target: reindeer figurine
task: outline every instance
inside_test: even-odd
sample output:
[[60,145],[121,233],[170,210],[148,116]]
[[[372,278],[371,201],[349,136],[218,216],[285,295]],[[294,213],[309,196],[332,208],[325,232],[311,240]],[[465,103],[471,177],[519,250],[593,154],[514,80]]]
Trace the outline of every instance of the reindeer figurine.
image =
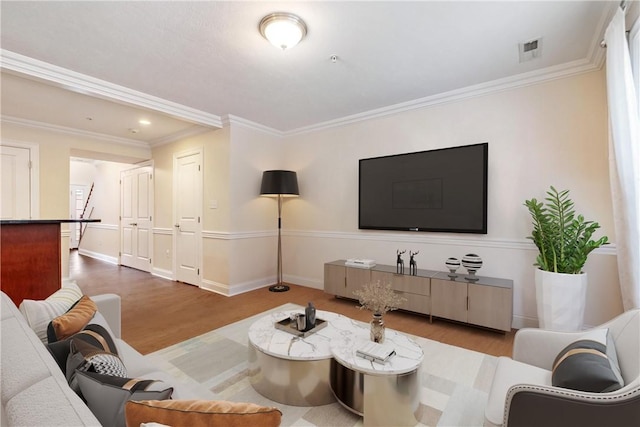
[[417,263],[414,258],[415,255],[419,254],[419,251],[412,253],[410,250],[410,275],[417,275]]
[[405,250],[403,251],[397,250],[397,274],[404,274],[404,262],[402,258],[402,254],[403,254],[407,251]]

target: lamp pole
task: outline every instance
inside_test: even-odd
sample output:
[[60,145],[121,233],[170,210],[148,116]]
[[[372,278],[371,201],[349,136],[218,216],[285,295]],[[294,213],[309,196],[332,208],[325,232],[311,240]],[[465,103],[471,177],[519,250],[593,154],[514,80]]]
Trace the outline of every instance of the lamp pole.
[[281,223],[282,201],[282,195],[278,193],[278,235],[277,258],[277,285],[283,285],[282,270],[282,262],[281,239]]

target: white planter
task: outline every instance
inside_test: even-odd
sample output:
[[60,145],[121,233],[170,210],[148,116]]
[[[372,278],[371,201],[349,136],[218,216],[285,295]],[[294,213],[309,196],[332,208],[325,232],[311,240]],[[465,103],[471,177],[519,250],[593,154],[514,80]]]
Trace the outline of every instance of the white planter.
[[575,274],[554,273],[536,269],[535,276],[537,310],[540,328],[558,331],[582,331],[586,299],[587,273]]

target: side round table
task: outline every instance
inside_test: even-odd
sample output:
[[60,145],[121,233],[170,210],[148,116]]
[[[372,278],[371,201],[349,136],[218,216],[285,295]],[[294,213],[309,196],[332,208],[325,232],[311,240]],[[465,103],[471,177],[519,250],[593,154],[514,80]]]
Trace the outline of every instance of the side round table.
[[414,426],[419,422],[416,418],[420,402],[419,395],[420,389],[419,372],[424,356],[422,348],[407,336],[390,329],[386,330],[384,343],[393,347],[396,353],[384,365],[356,356],[356,350],[370,341],[368,323],[364,326],[331,342],[331,349],[333,356],[330,373],[332,390],[340,403],[348,409],[363,417],[363,426]]

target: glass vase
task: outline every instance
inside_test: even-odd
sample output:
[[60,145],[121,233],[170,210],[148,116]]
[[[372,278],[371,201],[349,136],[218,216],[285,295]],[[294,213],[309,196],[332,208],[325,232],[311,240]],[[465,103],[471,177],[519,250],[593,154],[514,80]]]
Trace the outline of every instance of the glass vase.
[[385,338],[385,327],[382,314],[374,313],[372,319],[370,323],[370,337],[373,342],[379,343],[383,343]]

